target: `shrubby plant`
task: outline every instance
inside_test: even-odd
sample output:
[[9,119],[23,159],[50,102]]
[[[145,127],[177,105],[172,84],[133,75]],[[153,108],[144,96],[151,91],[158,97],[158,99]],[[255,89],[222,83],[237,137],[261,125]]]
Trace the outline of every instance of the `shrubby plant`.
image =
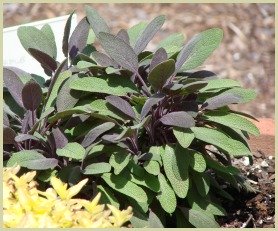
[[249,134],[258,135],[259,131],[249,119],[255,119],[247,114],[229,109],[230,104],[246,103],[256,97],[254,90],[242,88],[236,80],[219,78],[215,73],[200,69],[195,72],[219,45],[223,36],[222,30],[218,28],[209,29],[196,35],[184,45],[184,38],[182,34],[173,34],[160,42],[154,51],[145,50],[148,44],[163,25],[165,17],[159,16],[152,20],[149,24],[142,22],[127,30],[122,29],[115,36],[102,18],[94,9],[86,6],[86,17],[81,20],[70,37],[71,14],[65,26],[63,42],[63,52],[66,59],[60,63],[56,60],[56,48],[53,32],[47,24],[40,30],[33,27],[20,27],[17,33],[23,46],[41,65],[49,79],[45,83],[42,77],[24,72],[16,68],[4,67],[4,159],[8,167],[17,164],[27,169],[40,170],[37,178],[41,183],[47,185],[51,176],[55,175],[71,185],[76,183],[86,177],[89,181],[83,191],[85,197],[90,197],[98,192],[102,193],[101,203],[109,203],[119,208],[124,208],[129,205],[133,206],[134,215],[131,221],[132,227],[219,227],[214,217],[226,215],[225,211],[221,204],[221,198],[233,200],[232,196],[224,190],[223,185],[240,190],[241,186],[248,189],[248,185],[238,169],[232,166],[231,158],[247,156],[252,160],[252,155],[247,142]]

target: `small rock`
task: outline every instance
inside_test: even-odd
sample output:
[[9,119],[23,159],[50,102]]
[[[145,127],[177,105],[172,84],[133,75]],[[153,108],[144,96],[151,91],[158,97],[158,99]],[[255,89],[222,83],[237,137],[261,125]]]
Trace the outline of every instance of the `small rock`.
[[243,164],[246,166],[250,165],[250,162],[248,157],[243,157],[242,160]]
[[265,168],[269,167],[268,163],[264,160],[263,162],[262,160],[261,167]]
[[255,153],[254,151],[254,156],[258,158],[262,157],[261,153],[257,151]]
[[271,160],[274,158],[273,156],[269,156],[268,159]]

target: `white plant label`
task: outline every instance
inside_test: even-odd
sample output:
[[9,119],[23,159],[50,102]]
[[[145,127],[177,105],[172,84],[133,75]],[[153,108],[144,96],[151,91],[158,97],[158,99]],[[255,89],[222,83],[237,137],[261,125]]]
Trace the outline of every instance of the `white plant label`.
[[[61,62],[64,58],[62,51],[62,44],[64,28],[69,15],[40,21],[30,23],[12,27],[4,28],[3,33],[3,66],[12,66],[17,67],[27,72],[39,75],[45,78],[48,78],[44,72],[44,71],[40,64],[23,48],[17,35],[17,29],[21,26],[34,26],[41,30],[42,25],[49,24],[53,31],[55,38],[57,49],[57,61]],[[71,27],[71,33],[77,24],[77,17],[75,13],[72,18]]]

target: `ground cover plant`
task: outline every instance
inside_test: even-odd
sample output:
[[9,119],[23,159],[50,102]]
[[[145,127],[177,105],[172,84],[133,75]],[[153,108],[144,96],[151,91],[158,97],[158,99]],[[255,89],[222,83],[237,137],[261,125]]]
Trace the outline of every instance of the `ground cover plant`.
[[258,135],[259,131],[250,121],[253,117],[244,113],[231,110],[228,105],[248,102],[257,96],[252,89],[243,89],[236,80],[219,78],[214,72],[198,69],[203,63],[220,44],[223,36],[222,30],[218,28],[209,29],[196,35],[185,44],[183,35],[178,33],[171,35],[159,43],[154,51],[146,50],[147,45],[161,28],[165,20],[165,16],[158,16],[149,23],[142,22],[127,30],[122,29],[116,35],[112,34],[108,25],[94,9],[86,6],[86,17],[81,20],[70,36],[71,21],[72,13],[67,22],[64,31],[63,46],[64,60],[60,63],[56,60],[57,50],[53,32],[47,24],[40,30],[33,27],[21,27],[18,31],[18,36],[23,46],[41,65],[49,79],[45,81],[42,77],[11,67],[4,67],[4,163],[9,167],[19,164],[23,171],[38,170],[37,179],[40,188],[47,188],[53,175],[72,185],[86,178],[90,179],[81,192],[83,198],[92,199],[98,192],[102,193],[101,203],[110,203],[120,210],[132,205],[133,211],[131,227],[218,227],[217,216],[225,216],[225,210],[221,205],[221,198],[234,199],[224,188],[232,187],[239,191],[243,189],[252,190],[238,169],[232,166],[231,158],[246,156],[252,161],[252,156],[247,142],[249,134]]

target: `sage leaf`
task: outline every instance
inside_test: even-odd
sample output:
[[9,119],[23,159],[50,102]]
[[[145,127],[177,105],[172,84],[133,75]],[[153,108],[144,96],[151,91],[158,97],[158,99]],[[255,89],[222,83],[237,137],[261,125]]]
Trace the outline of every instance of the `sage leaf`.
[[42,100],[42,91],[40,85],[36,82],[34,80],[30,80],[29,82],[25,84],[22,90],[22,99],[24,107],[28,110],[34,111],[35,110],[38,108]]
[[136,54],[131,46],[130,46],[121,39],[115,36],[108,33],[103,32],[99,32],[99,39],[101,44],[103,48],[110,57],[117,63],[124,68],[131,71],[131,72],[136,73],[138,72],[138,59]]
[[12,167],[18,164],[19,166],[27,168],[33,170],[43,170],[53,168],[57,166],[58,164],[58,160],[54,158],[47,158],[45,157],[41,154],[34,150],[26,150],[14,153],[8,161],[7,163],[7,167]]
[[191,144],[195,137],[193,132],[189,129],[185,128],[174,127],[173,130],[173,132],[180,145],[184,148],[186,148]]
[[78,53],[82,51],[86,46],[89,32],[89,24],[86,17],[85,17],[78,23],[71,36],[69,40],[68,51],[69,49],[69,55],[71,59],[74,59]]
[[148,78],[149,81],[155,91],[161,90],[161,89],[169,78],[174,72],[175,68],[175,61],[171,59],[158,64],[156,67],[154,67],[152,71],[150,71]]
[[92,175],[106,173],[110,172],[111,168],[111,165],[109,163],[101,162],[99,163],[94,163],[89,165],[84,169],[83,173],[86,175]]
[[33,57],[42,65],[42,67],[47,69],[53,72],[57,69],[57,64],[55,60],[50,56],[39,50],[31,48],[28,49],[28,50]]
[[110,31],[109,27],[108,26],[104,20],[98,13],[97,11],[92,8],[88,6],[85,6],[86,14],[88,20],[97,38],[100,32],[104,32],[109,33]]
[[160,29],[164,23],[165,21],[165,16],[159,16],[155,18],[147,25],[147,26],[142,33],[138,38],[134,46],[134,50],[136,54],[138,54],[143,51],[154,36]]
[[231,104],[239,103],[241,99],[240,96],[230,93],[223,93],[216,96],[212,97],[208,99],[203,103],[202,108],[212,110],[225,106]]
[[144,203],[148,200],[147,195],[143,189],[137,185],[127,179],[126,176],[120,175],[122,174],[116,175],[114,175],[110,173],[106,173],[102,175],[102,179],[112,188],[117,191],[125,195],[134,199],[138,202]]
[[62,45],[62,50],[65,57],[68,57],[68,50],[69,42],[69,38],[71,27],[72,15],[73,17],[74,12],[74,10],[69,16],[66,22],[66,24],[64,30],[63,40]]
[[163,124],[173,126],[184,128],[189,128],[195,126],[195,122],[192,116],[191,116],[187,113],[183,111],[178,111],[176,112],[172,112],[167,114],[160,118],[160,120]]
[[221,132],[215,129],[208,128],[202,127],[192,127],[191,129],[194,133],[196,138],[205,142],[213,145],[227,152],[229,155],[234,156],[245,156],[252,155],[249,149],[242,143],[238,141],[231,138],[224,133]]
[[58,148],[56,152],[58,156],[67,157],[72,159],[81,160],[84,158],[85,154],[85,149],[79,144],[75,142],[71,142],[73,143],[68,143],[65,147],[61,148]]
[[174,212],[176,208],[177,204],[177,200],[175,194],[173,190],[167,181],[163,174],[160,173],[158,176],[158,179],[160,183],[161,188],[160,186],[161,192],[156,196],[165,212],[170,213],[170,214]]

